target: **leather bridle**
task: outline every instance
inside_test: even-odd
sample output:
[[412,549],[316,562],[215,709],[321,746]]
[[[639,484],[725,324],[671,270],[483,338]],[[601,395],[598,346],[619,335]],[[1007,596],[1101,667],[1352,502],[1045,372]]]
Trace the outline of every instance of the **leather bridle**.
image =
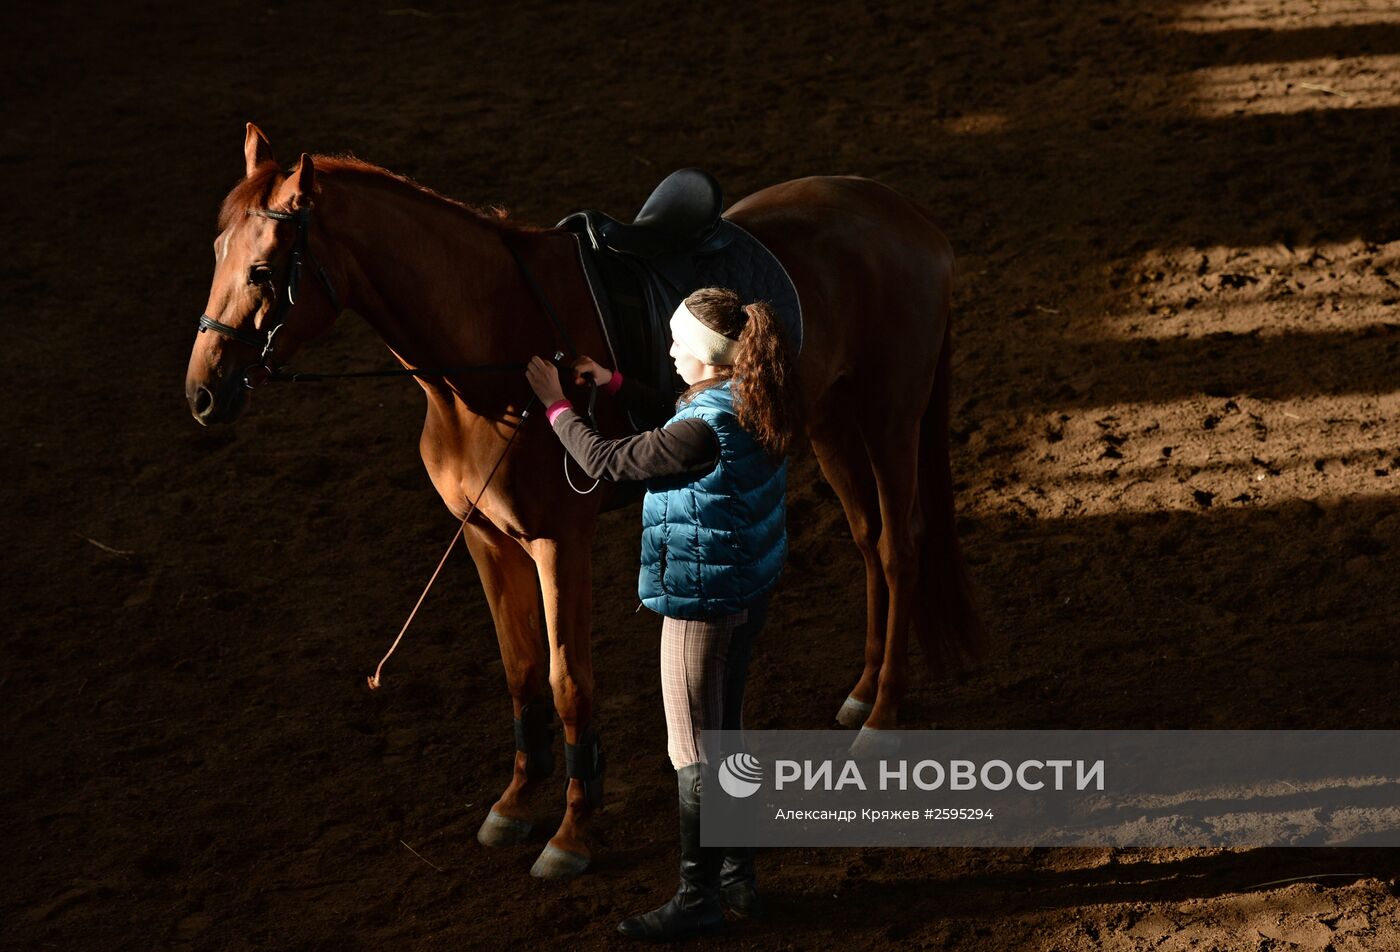
[[259,351],[259,361],[245,368],[243,376],[244,386],[251,390],[274,377],[276,370],[273,360],[276,334],[285,324],[289,309],[297,303],[303,257],[309,259],[327,292],[334,312],[339,315],[341,309],[338,297],[326,271],[311,251],[307,240],[311,209],[304,208],[289,212],[266,209],[248,209],[245,214],[281,222],[294,221],[297,226],[284,287],[277,291],[274,306],[265,324],[267,330],[257,334],[225,324],[206,314],[201,314],[198,320],[198,332],[211,331]]

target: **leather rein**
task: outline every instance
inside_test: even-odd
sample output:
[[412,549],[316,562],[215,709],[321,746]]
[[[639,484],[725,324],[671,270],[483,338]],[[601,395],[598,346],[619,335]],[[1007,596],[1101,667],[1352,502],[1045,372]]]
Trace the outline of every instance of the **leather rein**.
[[[336,315],[341,312],[340,300],[325,269],[310,250],[308,239],[311,209],[304,208],[286,212],[269,209],[248,209],[245,214],[281,222],[295,222],[297,226],[285,286],[276,294],[276,302],[267,323],[270,329],[264,333],[255,334],[220,322],[207,314],[201,314],[198,320],[198,334],[209,330],[260,352],[258,362],[244,369],[244,386],[250,390],[269,382],[318,382],[323,380],[409,376],[424,378],[473,373],[493,373],[523,371],[527,363],[490,363],[444,368],[404,368],[389,370],[330,373],[280,372],[273,359],[277,333],[285,326],[289,310],[297,303],[304,258],[309,260],[326,291]],[[574,357],[578,353],[571,336],[560,321],[549,300],[517,250],[507,242],[507,247],[555,330]],[[595,384],[590,391],[590,418],[597,389]],[[563,353],[555,353],[555,363],[562,359]]]
[[[273,358],[276,336],[286,322],[288,313],[297,300],[304,257],[311,262],[325,289],[336,314],[341,312],[340,300],[325,269],[310,250],[308,239],[311,208],[303,208],[289,212],[266,209],[248,209],[246,214],[281,222],[296,222],[297,230],[293,243],[285,288],[277,293],[275,306],[267,322],[270,328],[265,334],[252,334],[245,330],[227,325],[204,313],[198,319],[198,333],[211,331],[259,351],[259,361],[243,369],[243,384],[249,391],[268,382],[317,382],[327,380],[410,376],[425,378],[480,373],[522,372],[527,363],[492,363],[443,368],[403,368],[390,370],[329,373],[285,373],[278,370]],[[515,247],[506,239],[506,245],[536,299],[542,307],[558,335],[574,357],[579,353],[571,336],[560,320],[547,296]],[[586,417],[596,430],[595,408],[598,386],[589,374],[589,393]],[[584,496],[598,487],[600,480],[587,490],[580,490],[573,482],[568,469],[569,453],[564,452],[564,475],[571,489]],[[519,419],[524,423],[538,398],[532,394]],[[554,351],[553,361],[557,367],[564,356],[564,351]]]

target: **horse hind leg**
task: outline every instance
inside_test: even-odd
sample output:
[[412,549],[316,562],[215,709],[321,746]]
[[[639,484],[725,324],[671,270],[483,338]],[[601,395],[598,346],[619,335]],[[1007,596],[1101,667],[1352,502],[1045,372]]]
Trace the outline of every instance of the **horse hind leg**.
[[938,673],[963,657],[978,657],[982,651],[982,633],[956,532],[948,433],[950,347],[946,330],[928,401],[920,418],[896,421],[866,435],[879,494],[882,529],[878,549],[889,592],[889,609],[876,699],[864,726],[868,730],[895,729],[908,682],[908,643],[911,630],[919,637],[930,667]]
[[875,699],[863,730],[886,730],[896,728],[899,708],[908,686],[908,642],[917,612],[920,557],[924,534],[924,514],[919,504],[918,464],[920,420],[887,417],[881,426],[865,434],[878,493],[881,528],[877,550],[888,593],[888,607],[884,633],[884,650],[879,670]]
[[919,455],[920,504],[927,521],[920,558],[921,597],[916,601],[915,630],[930,667],[940,673],[964,658],[978,658],[984,653],[985,635],[978,616],[970,580],[957,534],[949,440],[949,395],[950,347],[947,332],[936,373],[934,389],[921,424]]
[[885,647],[885,634],[888,603],[888,589],[877,549],[881,528],[878,491],[865,446],[859,435],[859,423],[853,414],[838,412],[835,407],[849,402],[833,402],[832,411],[813,416],[824,421],[820,429],[813,429],[811,435],[813,451],[825,477],[840,499],[851,533],[864,562],[866,586],[866,629],[863,671],[837,713],[836,720],[842,727],[857,728],[865,722],[875,699]]
[[493,527],[469,523],[463,533],[479,572],[497,631],[504,668],[513,705],[516,745],[511,782],[487,814],[476,836],[480,844],[491,847],[513,845],[526,840],[533,824],[525,798],[554,771],[552,705],[544,683],[548,665],[545,640],[540,624],[538,588],[533,561],[519,543]]

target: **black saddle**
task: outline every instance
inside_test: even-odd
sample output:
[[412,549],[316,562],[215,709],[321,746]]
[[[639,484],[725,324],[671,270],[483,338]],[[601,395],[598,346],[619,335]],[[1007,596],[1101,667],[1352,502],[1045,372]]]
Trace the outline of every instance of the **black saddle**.
[[[759,241],[739,226],[721,217],[723,198],[719,183],[703,169],[689,168],[671,173],[656,187],[630,225],[593,209],[566,216],[557,226],[579,235],[580,260],[594,297],[614,361],[613,366],[655,388],[678,393],[685,388],[668,355],[671,344],[669,319],[679,302],[694,290],[710,286],[733,288],[746,302],[767,300],[783,323],[795,352],[800,349],[802,337],[801,313],[796,291],[783,266]],[[639,419],[628,412],[633,426],[638,431],[663,425],[667,419]]]

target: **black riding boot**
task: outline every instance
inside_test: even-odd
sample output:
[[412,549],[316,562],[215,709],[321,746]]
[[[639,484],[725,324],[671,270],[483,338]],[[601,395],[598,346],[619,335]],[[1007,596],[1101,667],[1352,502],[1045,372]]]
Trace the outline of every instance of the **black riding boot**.
[[649,941],[672,941],[715,928],[724,921],[718,894],[719,869],[723,858],[723,849],[718,847],[702,848],[700,844],[700,807],[702,792],[701,776],[704,765],[696,763],[677,770],[680,823],[680,884],[675,896],[664,905],[652,911],[623,921],[617,929],[625,935]]
[[752,847],[732,847],[724,849],[719,881],[720,896],[723,903],[740,919],[755,917],[763,910],[756,891],[756,879]]

